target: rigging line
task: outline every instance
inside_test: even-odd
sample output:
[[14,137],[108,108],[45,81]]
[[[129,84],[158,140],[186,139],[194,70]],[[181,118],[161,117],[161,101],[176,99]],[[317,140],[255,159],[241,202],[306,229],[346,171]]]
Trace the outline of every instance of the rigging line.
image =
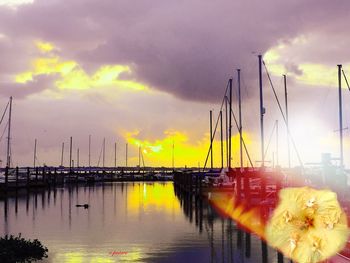
[[[251,159],[247,148],[245,142],[244,138],[242,136],[242,141],[246,154],[252,168],[254,168],[254,166]],[[239,126],[235,115],[233,111],[231,109],[231,113],[234,119],[237,129],[239,130]]]
[[[234,89],[232,91],[232,98],[234,101],[238,99],[238,96],[237,91],[238,90]],[[235,78],[235,74],[232,78],[232,87],[234,82],[235,84],[237,81]]]
[[0,121],[0,126],[6,113],[9,105],[9,101],[6,106]]
[[346,76],[344,70],[342,70],[343,75],[347,85],[349,91],[350,91],[350,87]]
[[247,98],[249,97],[248,88],[248,86],[246,84],[242,73],[241,76],[241,81],[242,85],[240,86],[243,86],[243,89]]
[[273,135],[275,131],[276,127],[276,122],[275,122],[271,133],[269,139],[268,144],[264,153],[264,156],[267,156],[268,151],[272,138]]
[[294,149],[297,155],[298,160],[301,166],[302,167],[303,167],[303,163],[302,162],[298,151],[293,137],[291,133],[290,132],[289,128],[287,124],[286,118],[283,112],[282,108],[275,90],[269,73],[266,65],[264,61],[264,59],[262,62],[263,64],[269,80],[270,85],[272,89],[280,110],[283,120],[286,125],[287,131],[292,143]]
[[103,142],[101,148],[98,161],[97,166],[99,166],[100,162],[103,149]]
[[6,131],[8,126],[8,121],[5,126],[4,130],[0,138],[0,143]]
[[350,88],[347,77],[346,76],[345,72],[342,68],[342,72],[346,83],[349,91],[350,91]]
[[273,86],[272,81],[270,77],[270,75],[267,69],[266,65],[264,61],[262,61],[263,64],[267,74],[268,80],[269,78],[270,86],[271,86],[276,100],[281,113],[284,120],[286,120],[285,116],[284,114],[280,103],[276,92]]
[[[210,145],[212,146],[212,142],[213,143],[216,132],[218,125],[219,121],[219,117],[218,116],[215,126],[214,131],[211,137],[212,137],[210,141]],[[206,167],[209,157],[209,155],[212,149],[213,148],[209,146],[209,148],[206,159],[203,169],[203,171]]]
[[145,168],[145,164],[144,159],[143,152],[141,149],[141,157],[143,165],[144,169]]
[[[217,118],[215,127],[214,132],[211,139],[210,144],[211,145],[212,145],[215,135],[219,121],[220,116],[218,114],[218,118]],[[222,101],[220,109],[221,112],[223,109],[223,107],[227,92],[229,85],[230,80],[229,80],[226,87],[225,94]],[[209,146],[209,148],[204,165],[203,170],[203,172],[206,167],[209,157],[210,152],[212,148],[212,147]]]

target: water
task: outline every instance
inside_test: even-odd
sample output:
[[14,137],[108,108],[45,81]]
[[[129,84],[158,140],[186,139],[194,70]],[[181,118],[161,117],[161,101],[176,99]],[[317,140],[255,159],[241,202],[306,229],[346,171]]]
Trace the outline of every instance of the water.
[[[277,253],[270,248],[267,249],[268,257],[263,261],[262,244],[259,238],[248,234],[237,228],[235,223],[228,219],[220,217],[205,201],[197,201],[174,189],[174,184],[170,183],[108,183],[92,186],[70,186],[49,190],[38,190],[34,192],[21,194],[0,201],[0,235],[21,233],[23,237],[32,239],[37,238],[49,249],[49,258],[41,262],[75,263],[122,262],[236,262],[277,262]],[[90,204],[88,209],[76,206],[76,204]]]

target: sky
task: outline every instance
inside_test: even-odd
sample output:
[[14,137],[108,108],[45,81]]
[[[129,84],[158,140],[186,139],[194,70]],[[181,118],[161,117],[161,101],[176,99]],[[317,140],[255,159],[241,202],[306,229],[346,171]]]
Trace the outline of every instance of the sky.
[[[91,134],[91,165],[102,165],[102,141],[106,139],[106,166],[114,166],[114,143],[117,143],[117,166],[125,165],[125,149],[128,142],[128,165],[137,165],[139,146],[146,166],[172,166],[172,155],[176,166],[204,166],[209,145],[209,111],[213,110],[215,122],[218,115],[228,80],[233,77],[233,109],[237,115],[237,67],[242,71],[242,118],[244,138],[254,164],[259,166],[260,152],[258,69],[258,54],[262,55],[284,111],[284,91],[282,74],[287,74],[290,130],[302,163],[319,163],[322,153],[328,152],[339,158],[337,64],[342,64],[345,72],[350,77],[350,40],[347,29],[350,16],[350,2],[345,0],[328,1],[324,0],[294,1],[264,0],[209,1],[189,0],[170,1],[152,0],[131,1],[127,0],[0,0],[0,112],[4,111],[10,96],[13,96],[11,147],[13,165],[25,166],[33,165],[34,140],[38,139],[36,164],[57,165],[61,164],[61,147],[64,142],[64,166],[69,164],[69,137],[73,136],[73,158],[77,163],[77,149],[80,153],[80,165],[88,165],[88,141]],[[263,83],[265,109],[265,148],[271,136],[271,142],[266,150],[267,165],[287,165],[286,128],[264,70]],[[344,127],[348,127],[350,114],[350,93],[343,79]],[[7,114],[1,124],[0,160],[6,160]],[[349,129],[344,129],[344,153],[346,166],[350,167],[350,148]],[[239,165],[239,147],[237,130],[233,127],[233,165]],[[217,130],[214,142],[214,166],[220,166],[220,130]],[[292,166],[299,165],[296,151],[291,147]],[[276,120],[278,120],[278,148],[276,132],[272,133]]]

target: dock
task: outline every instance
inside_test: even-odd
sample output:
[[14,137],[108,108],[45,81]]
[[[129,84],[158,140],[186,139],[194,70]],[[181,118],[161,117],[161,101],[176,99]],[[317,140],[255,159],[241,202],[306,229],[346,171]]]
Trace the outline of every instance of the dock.
[[61,186],[65,184],[84,183],[112,182],[157,181],[172,181],[174,172],[173,168],[161,167],[77,167],[51,167],[44,166],[40,167],[30,167],[0,168],[0,196],[9,192],[14,192],[21,189],[40,188],[47,188]]

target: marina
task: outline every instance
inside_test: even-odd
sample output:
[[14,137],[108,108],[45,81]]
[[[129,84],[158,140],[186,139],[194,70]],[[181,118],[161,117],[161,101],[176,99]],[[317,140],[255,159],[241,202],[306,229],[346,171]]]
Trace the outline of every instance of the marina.
[[[106,210],[114,209],[114,214],[110,215],[103,209],[101,227],[91,230],[89,220],[87,221],[86,232],[101,230],[106,235],[106,228],[117,228],[118,220],[124,220],[132,211],[128,210],[130,206],[138,207],[138,217],[148,216],[148,212],[152,211],[153,216],[171,207],[172,219],[168,223],[177,228],[175,220],[181,220],[192,234],[191,239],[182,249],[189,250],[186,261],[193,256],[196,260],[207,257],[213,262],[274,262],[281,263],[290,261],[283,254],[268,246],[263,233],[248,222],[243,213],[231,219],[225,212],[227,208],[216,205],[215,198],[229,194],[235,201],[227,204],[237,204],[238,208],[233,208],[232,212],[239,211],[243,204],[253,208],[260,217],[259,222],[266,224],[277,205],[279,192],[284,188],[309,186],[316,189],[329,188],[338,193],[339,201],[348,216],[350,212],[350,197],[347,191],[350,172],[343,167],[343,136],[340,132],[340,158],[332,158],[330,154],[323,154],[321,162],[310,166],[303,164],[300,156],[288,127],[288,121],[284,112],[288,112],[287,103],[286,77],[284,76],[286,109],[282,110],[276,93],[276,97],[287,131],[287,139],[292,145],[299,162],[298,166],[281,167],[278,163],[278,121],[273,128],[277,138],[276,149],[276,163],[267,166],[266,154],[267,149],[264,143],[264,118],[265,110],[262,97],[262,68],[264,64],[268,78],[269,76],[265,63],[259,54],[260,97],[261,158],[255,166],[244,141],[241,114],[241,103],[239,99],[238,121],[233,111],[233,80],[229,79],[216,122],[210,110],[210,144],[203,167],[174,167],[174,149],[172,153],[173,167],[145,167],[141,146],[138,150],[138,167],[128,167],[128,143],[125,150],[126,158],[124,167],[109,167],[105,166],[105,138],[103,142],[99,162],[102,156],[102,166],[90,166],[90,152],[91,136],[89,136],[89,167],[79,166],[79,147],[77,151],[76,167],[72,157],[72,137],[70,137],[70,146],[69,167],[63,167],[64,144],[62,144],[61,167],[36,166],[37,154],[37,142],[35,138],[33,167],[21,167],[11,168],[11,152],[10,147],[12,97],[5,110],[9,109],[7,159],[7,167],[0,169],[0,200],[3,204],[3,212],[4,222],[2,232],[7,235],[13,231],[12,223],[17,224],[17,214],[25,212],[26,216],[31,209],[35,226],[39,221],[35,215],[49,209],[53,198],[52,213],[57,213],[56,202],[60,201],[61,221],[55,223],[67,231],[65,235],[56,240],[50,239],[49,233],[56,239],[57,235],[52,232],[42,233],[40,229],[33,227],[39,238],[54,248],[45,262],[61,262],[66,256],[84,261],[89,260],[100,260],[113,262],[115,256],[122,262],[133,260],[144,262],[161,262],[166,257],[171,257],[176,262],[183,252],[181,247],[170,244],[158,244],[158,248],[151,248],[156,240],[146,243],[143,239],[136,245],[131,245],[138,239],[117,241],[118,249],[112,248],[109,242],[100,240],[101,246],[89,251],[87,244],[92,241],[86,236],[81,244],[74,244],[78,252],[71,251],[73,244],[69,248],[59,249],[63,247],[68,234],[79,235],[74,228],[76,220],[82,220],[80,212],[88,209],[87,215],[100,205],[101,199],[96,199],[95,194],[102,195],[102,206],[105,210],[105,197],[108,204]],[[239,132],[240,166],[236,167],[232,165],[232,145],[233,123]],[[329,263],[350,262],[350,242],[347,246],[334,257],[328,260]],[[221,167],[214,167],[214,161],[213,144],[216,134],[219,134]],[[117,231],[110,238],[116,242],[117,236],[124,233]],[[42,211],[37,211],[38,197],[40,195]],[[238,94],[240,94],[240,70],[238,70]],[[131,235],[141,235],[143,230],[134,233],[131,229]],[[107,224],[114,218],[119,219],[114,223]],[[51,222],[42,226],[52,228]],[[76,219],[72,215],[72,210],[76,211]],[[116,160],[116,144],[113,158]],[[251,166],[243,166],[244,160]],[[342,70],[338,65],[340,79]],[[151,224],[149,229],[153,229],[157,226]],[[206,241],[210,249],[204,248]],[[65,216],[68,208],[68,222]],[[269,77],[271,88],[275,90]],[[343,130],[341,120],[339,130]],[[175,217],[174,206],[178,211]],[[66,192],[69,197],[63,197]],[[218,231],[218,236],[213,236]],[[340,106],[340,118],[342,110]]]
[[21,0],[0,2],[0,53],[4,56],[0,68],[0,263],[32,262],[57,263],[167,262],[240,263],[350,263],[350,141],[349,137],[350,89],[347,74],[350,68],[347,33],[343,26],[348,20],[348,9],[341,5],[300,1],[248,1],[198,2],[190,0],[173,3],[142,1],[136,4],[129,1],[66,1]]
[[[24,237],[34,235],[49,247],[49,257],[41,262],[175,262],[192,259],[196,261],[211,262],[277,262],[277,252],[268,246],[264,257],[261,248],[261,240],[254,235],[241,230],[235,222],[219,215],[215,211],[205,199],[193,198],[186,192],[179,189],[171,182],[106,182],[108,183],[82,186],[72,185],[50,189],[38,189],[34,191],[0,200],[0,215],[1,219],[0,232],[5,233],[21,232]],[[85,209],[75,204],[88,203],[90,208]]]

